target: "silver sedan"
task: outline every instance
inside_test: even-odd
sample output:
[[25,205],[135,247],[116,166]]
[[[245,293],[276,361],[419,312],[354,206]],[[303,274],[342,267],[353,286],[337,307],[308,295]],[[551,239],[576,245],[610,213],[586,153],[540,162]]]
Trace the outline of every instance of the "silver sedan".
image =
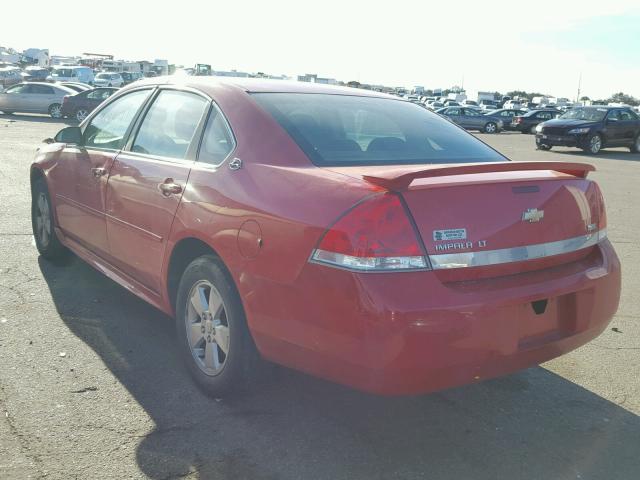
[[445,116],[465,129],[476,130],[487,133],[498,133],[504,128],[504,124],[502,120],[489,114],[484,115],[477,109],[468,107],[454,106],[437,110],[436,113]]
[[62,118],[61,107],[65,96],[73,95],[77,92],[67,87],[41,82],[30,82],[28,83],[21,83],[8,88],[0,93],[0,109],[3,113],[8,114],[15,112],[28,113],[48,113],[54,118]]

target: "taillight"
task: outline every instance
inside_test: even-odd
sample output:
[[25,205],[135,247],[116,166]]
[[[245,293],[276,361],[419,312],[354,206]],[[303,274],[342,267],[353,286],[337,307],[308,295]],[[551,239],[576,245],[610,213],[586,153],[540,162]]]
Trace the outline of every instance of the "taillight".
[[396,194],[388,193],[378,195],[357,205],[337,220],[324,234],[316,249],[312,253],[311,260],[317,262],[358,271],[391,271],[429,269],[429,264],[404,205]]
[[520,117],[516,117],[516,123],[522,123],[523,119]]

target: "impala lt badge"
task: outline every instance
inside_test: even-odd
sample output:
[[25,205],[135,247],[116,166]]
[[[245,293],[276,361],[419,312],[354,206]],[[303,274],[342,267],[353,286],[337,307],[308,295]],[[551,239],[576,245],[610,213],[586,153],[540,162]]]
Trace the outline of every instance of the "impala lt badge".
[[535,208],[531,209],[527,209],[522,215],[522,221],[527,221],[530,223],[538,222],[544,218],[544,210],[539,210]]

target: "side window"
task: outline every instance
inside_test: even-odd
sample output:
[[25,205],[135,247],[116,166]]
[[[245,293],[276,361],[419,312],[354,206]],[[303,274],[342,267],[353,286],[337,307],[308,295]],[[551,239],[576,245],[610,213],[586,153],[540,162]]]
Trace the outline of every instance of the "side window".
[[607,120],[619,121],[620,119],[620,111],[618,110],[614,110],[610,111],[607,117]]
[[198,157],[198,161],[214,165],[220,165],[233,149],[235,145],[231,132],[227,123],[223,116],[216,107],[211,113],[208,119]]
[[156,98],[146,114],[140,127],[132,147],[132,151],[147,154],[179,159],[184,159],[186,155],[196,130],[208,105],[207,99],[193,93],[169,90],[163,90]]
[[26,84],[20,84],[22,85],[17,85],[13,87],[11,87],[5,90],[5,93],[10,94],[21,94],[28,93],[29,89],[30,86]]
[[537,114],[537,118],[540,119],[551,119],[552,116],[550,112],[541,112]]
[[623,121],[631,121],[635,119],[629,111],[622,110],[621,112],[620,110],[620,120]]
[[465,115],[468,116],[480,116],[480,114],[476,111],[472,109],[465,109],[464,112]]
[[130,93],[116,100],[108,105],[97,113],[85,130],[84,135],[84,145],[87,147],[94,147],[112,149],[121,149],[124,143],[125,135],[131,122],[139,109],[150,94],[150,90],[142,90]]
[[448,115],[461,115],[460,109],[458,108],[449,108],[444,112]]
[[47,86],[41,85],[31,85],[31,92],[29,93],[40,94],[53,95],[54,93],[53,88]]

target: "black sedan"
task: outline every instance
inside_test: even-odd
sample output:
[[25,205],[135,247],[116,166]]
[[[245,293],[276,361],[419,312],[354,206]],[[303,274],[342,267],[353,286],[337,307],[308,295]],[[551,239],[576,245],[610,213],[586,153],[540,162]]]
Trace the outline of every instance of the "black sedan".
[[581,107],[572,109],[559,117],[540,124],[536,127],[536,144],[539,149],[549,150],[554,146],[567,146],[580,148],[591,154],[596,154],[604,147],[627,147],[634,153],[640,153],[640,117],[628,107],[615,107],[593,106],[591,107]]
[[510,129],[519,131],[524,134],[528,133],[535,134],[537,125],[541,123],[558,117],[562,112],[555,109],[546,109],[542,110],[534,110],[514,117]]
[[514,117],[519,115],[523,115],[527,112],[525,110],[515,109],[499,109],[486,112],[484,114],[500,119],[503,123],[505,130],[511,130],[512,121]]
[[82,122],[90,112],[94,110],[97,106],[118,90],[117,88],[109,87],[100,87],[78,93],[74,95],[63,97],[62,114],[65,117],[70,117],[75,118],[78,122]]

